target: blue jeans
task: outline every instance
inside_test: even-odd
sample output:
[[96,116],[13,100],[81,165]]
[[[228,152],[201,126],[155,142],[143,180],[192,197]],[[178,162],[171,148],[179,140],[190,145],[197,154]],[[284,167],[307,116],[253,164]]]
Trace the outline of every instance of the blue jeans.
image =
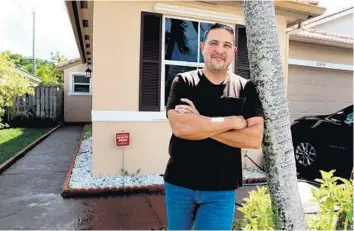
[[167,216],[167,230],[185,230],[192,229],[194,224],[197,230],[231,230],[234,219],[235,207],[235,200],[236,192],[235,190],[221,191],[204,191],[194,190],[174,185],[167,182],[164,183],[165,191],[165,196]]

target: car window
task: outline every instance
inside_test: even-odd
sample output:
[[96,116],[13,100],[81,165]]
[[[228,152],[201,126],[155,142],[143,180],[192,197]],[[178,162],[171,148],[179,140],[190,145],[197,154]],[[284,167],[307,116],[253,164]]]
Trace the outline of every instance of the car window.
[[341,112],[337,112],[337,113],[332,115],[331,117],[330,115],[330,119],[333,120],[344,121],[346,118],[345,113],[344,115],[343,111],[339,111]]
[[348,121],[353,122],[353,112],[349,114],[348,115],[346,119]]

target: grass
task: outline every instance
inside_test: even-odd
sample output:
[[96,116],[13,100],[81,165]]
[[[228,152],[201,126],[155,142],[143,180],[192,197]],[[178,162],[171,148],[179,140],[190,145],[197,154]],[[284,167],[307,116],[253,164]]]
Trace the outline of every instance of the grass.
[[7,160],[16,154],[21,150],[53,128],[10,128],[8,129],[0,129],[0,164],[4,163]]
[[91,137],[92,137],[92,124],[89,124],[88,126],[87,124],[84,135],[84,139]]

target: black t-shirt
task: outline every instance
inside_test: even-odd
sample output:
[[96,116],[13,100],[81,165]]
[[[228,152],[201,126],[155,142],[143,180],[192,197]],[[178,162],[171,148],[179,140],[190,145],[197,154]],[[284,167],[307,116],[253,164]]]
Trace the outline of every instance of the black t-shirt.
[[[179,138],[172,134],[169,145],[169,151],[170,157],[165,171],[164,178],[167,182],[184,187],[197,190],[231,190],[242,186],[242,173],[241,150],[224,144],[210,138],[202,140],[188,140]],[[230,73],[228,80],[220,84],[214,84],[207,79],[201,70],[197,70],[180,74],[176,76],[171,85],[170,95],[166,107],[166,111],[174,109],[176,105],[186,104],[179,100],[186,97],[192,101],[201,115],[212,117],[236,115],[243,115],[246,119],[255,116],[263,116],[263,111],[255,88],[251,81],[245,79],[237,75]]]

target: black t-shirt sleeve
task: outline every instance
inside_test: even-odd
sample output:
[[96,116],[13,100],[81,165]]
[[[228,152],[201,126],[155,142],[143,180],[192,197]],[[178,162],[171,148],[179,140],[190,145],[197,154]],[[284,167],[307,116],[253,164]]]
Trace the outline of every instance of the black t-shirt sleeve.
[[167,117],[167,113],[170,109],[174,109],[177,105],[185,104],[183,105],[188,105],[188,104],[181,101],[181,98],[185,98],[190,99],[190,88],[189,86],[180,75],[177,75],[174,79],[171,84],[170,93],[167,101],[166,108],[166,115]]
[[246,99],[245,102],[243,109],[243,115],[245,119],[248,119],[252,117],[264,117],[264,112],[261,103],[259,99],[259,96],[256,89],[254,85],[251,81],[248,81],[245,86],[243,94]]

